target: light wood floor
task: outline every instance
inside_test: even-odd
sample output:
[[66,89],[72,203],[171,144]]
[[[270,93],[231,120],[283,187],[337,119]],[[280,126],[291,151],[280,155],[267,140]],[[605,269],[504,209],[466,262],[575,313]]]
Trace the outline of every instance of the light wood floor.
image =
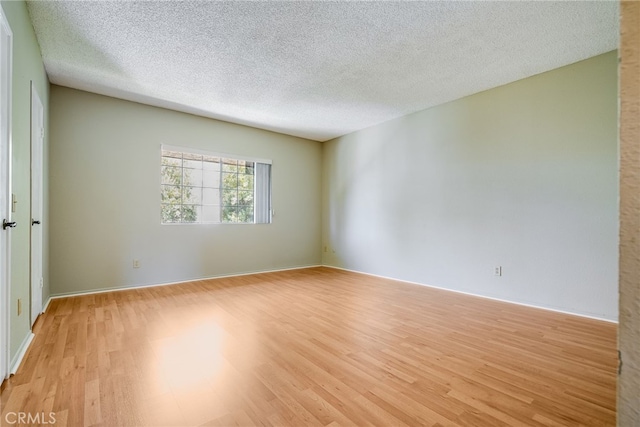
[[178,425],[183,426],[278,425],[311,426],[366,425],[386,426],[399,425],[536,426],[615,425],[616,328],[613,324],[481,299],[327,268],[313,268],[53,300],[36,325],[35,338],[18,373],[4,383],[1,394],[3,426],[9,412],[55,413],[56,426]]

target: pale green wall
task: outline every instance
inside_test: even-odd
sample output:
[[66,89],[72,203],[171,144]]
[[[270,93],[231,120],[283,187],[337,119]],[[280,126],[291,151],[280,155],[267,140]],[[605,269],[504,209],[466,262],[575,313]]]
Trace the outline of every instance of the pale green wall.
[[[19,225],[11,231],[12,244],[11,249],[10,319],[10,360],[13,360],[30,331],[30,291],[29,287],[30,263],[30,137],[31,81],[33,81],[45,107],[45,199],[43,224],[44,228],[44,287],[43,302],[49,297],[49,286],[47,256],[47,233],[48,227],[47,186],[48,120],[47,113],[48,109],[49,85],[41,57],[39,46],[24,2],[2,1],[2,6],[13,32],[12,139],[12,190],[18,201],[13,218]],[[17,315],[17,299],[22,299],[22,315]]]
[[[321,143],[112,98],[52,85],[51,90],[51,144],[50,167],[51,215],[50,273],[52,294],[88,291],[98,289],[155,284],[224,275],[320,264],[321,258]],[[160,225],[160,149],[161,143],[272,160],[272,195],[275,214],[272,224]],[[140,259],[141,269],[132,269],[133,259]]]
[[[609,319],[617,320],[617,52],[613,52],[394,120],[325,143],[323,151],[323,243],[327,248],[322,260],[326,264],[476,294]],[[493,266],[503,266],[503,277],[493,277]]]

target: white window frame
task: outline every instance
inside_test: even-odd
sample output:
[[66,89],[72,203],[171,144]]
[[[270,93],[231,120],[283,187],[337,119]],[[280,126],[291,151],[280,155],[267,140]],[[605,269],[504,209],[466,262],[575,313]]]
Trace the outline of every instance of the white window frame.
[[[255,163],[254,182],[254,190],[253,205],[254,213],[252,222],[226,222],[222,220],[222,211],[223,205],[220,205],[220,222],[204,222],[200,221],[192,222],[163,222],[162,215],[160,218],[160,224],[169,226],[178,225],[238,225],[261,224],[270,224],[272,220],[271,195],[271,170],[272,160],[247,156],[205,150],[194,148],[165,144],[160,145],[160,160],[164,156],[161,154],[165,151],[181,152],[179,153],[192,154],[251,162]],[[256,203],[258,198],[256,193],[258,190],[256,183],[256,174],[260,164],[269,166],[266,172],[268,179],[266,186],[263,182],[261,186],[264,193],[260,203]],[[267,210],[259,214],[256,209],[257,205],[263,206]],[[160,184],[160,188],[162,188],[162,163],[161,161],[159,174]],[[220,183],[220,192],[223,189],[221,181]]]

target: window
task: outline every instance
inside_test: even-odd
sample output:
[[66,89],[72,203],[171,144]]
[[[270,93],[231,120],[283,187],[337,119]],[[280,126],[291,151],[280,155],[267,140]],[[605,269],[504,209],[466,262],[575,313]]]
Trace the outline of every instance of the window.
[[270,179],[271,161],[243,158],[176,147],[162,146],[161,157],[161,224],[184,223],[271,223]]

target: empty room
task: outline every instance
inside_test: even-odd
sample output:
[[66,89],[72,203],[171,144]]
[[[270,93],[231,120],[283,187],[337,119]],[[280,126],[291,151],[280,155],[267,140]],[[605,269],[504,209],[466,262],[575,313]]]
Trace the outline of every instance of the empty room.
[[2,1],[1,10],[0,251],[0,426],[74,426],[640,426],[640,336],[640,2],[432,1],[419,2],[291,1]]

